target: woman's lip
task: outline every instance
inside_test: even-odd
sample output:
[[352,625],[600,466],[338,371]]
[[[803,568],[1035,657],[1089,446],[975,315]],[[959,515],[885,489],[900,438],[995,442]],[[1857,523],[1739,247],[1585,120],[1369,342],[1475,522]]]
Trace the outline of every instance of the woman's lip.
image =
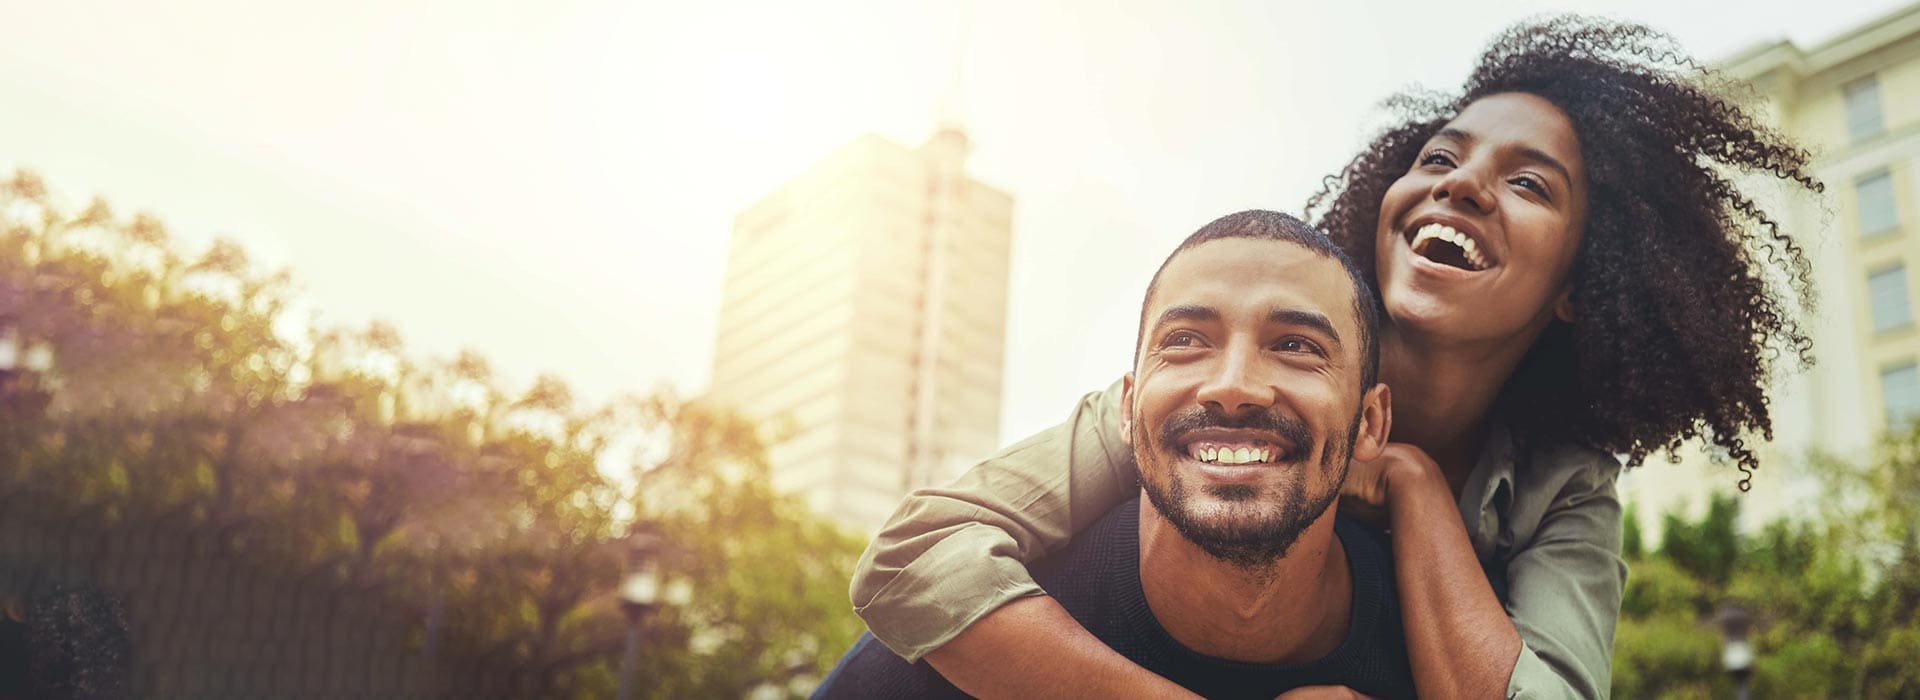
[[1468,270],[1435,262],[1411,250],[1411,242],[1405,236],[1401,238],[1399,247],[1409,259],[1411,265],[1416,272],[1448,279],[1466,279],[1488,272],[1493,268],[1479,270]]
[[1477,227],[1473,226],[1458,218],[1447,216],[1423,215],[1407,225],[1399,228],[1397,234],[1403,245],[1410,248],[1421,229],[1431,225],[1445,226],[1470,238],[1474,241],[1482,258],[1488,264],[1479,271],[1485,271],[1498,266],[1498,260],[1492,255],[1486,238]]

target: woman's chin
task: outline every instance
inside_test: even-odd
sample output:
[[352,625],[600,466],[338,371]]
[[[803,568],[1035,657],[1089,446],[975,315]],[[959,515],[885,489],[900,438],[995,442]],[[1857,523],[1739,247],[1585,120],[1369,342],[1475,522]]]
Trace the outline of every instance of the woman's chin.
[[1396,332],[1409,335],[1428,337],[1450,337],[1462,324],[1464,313],[1458,305],[1417,292],[1389,294],[1385,302],[1388,320]]

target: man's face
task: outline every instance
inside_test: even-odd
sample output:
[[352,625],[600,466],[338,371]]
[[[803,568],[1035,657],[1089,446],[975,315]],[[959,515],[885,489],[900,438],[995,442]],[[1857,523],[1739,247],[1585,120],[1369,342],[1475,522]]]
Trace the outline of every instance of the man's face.
[[1154,507],[1186,537],[1216,557],[1246,566],[1268,563],[1283,555],[1302,531],[1329,509],[1344,479],[1361,417],[1363,342],[1354,310],[1353,285],[1338,261],[1290,242],[1232,238],[1206,242],[1179,254],[1165,267],[1147,303],[1137,362],[1123,393],[1124,434],[1136,453],[1143,485]]

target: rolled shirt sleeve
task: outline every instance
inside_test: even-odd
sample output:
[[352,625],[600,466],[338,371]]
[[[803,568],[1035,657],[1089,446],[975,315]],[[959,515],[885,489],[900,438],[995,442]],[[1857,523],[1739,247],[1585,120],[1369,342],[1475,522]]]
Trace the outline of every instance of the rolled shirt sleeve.
[[1120,438],[1118,424],[1119,382],[1104,391],[1086,395],[1066,422],[1014,445],[972,468],[946,487],[918,489],[907,496],[866,549],[858,563],[849,589],[854,607],[876,638],[907,661],[915,661],[948,641],[986,614],[1015,599],[1044,593],[1027,571],[1027,563],[1040,559],[1137,491],[1137,478],[1131,451]]
[[[1506,692],[1509,698],[1604,698],[1610,694],[1612,645],[1627,569],[1620,555],[1622,514],[1614,486],[1620,466],[1606,455],[1590,453],[1548,500],[1531,539],[1506,562],[1509,591],[1508,613],[1524,642]],[[1532,515],[1523,488],[1513,507],[1520,521]]]

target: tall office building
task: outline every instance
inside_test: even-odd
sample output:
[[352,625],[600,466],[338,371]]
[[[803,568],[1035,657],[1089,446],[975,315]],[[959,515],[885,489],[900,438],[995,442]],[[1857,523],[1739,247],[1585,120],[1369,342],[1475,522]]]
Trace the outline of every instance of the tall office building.
[[730,245],[709,399],[762,421],[776,440],[769,448],[776,488],[803,494],[814,508],[863,533],[875,529],[910,489],[944,482],[997,447],[1006,315],[1012,198],[966,175],[967,137],[957,129],[943,127],[919,148],[908,148],[876,136],[858,138],[736,217]]
[[[1762,457],[1767,467],[1746,502],[1750,524],[1775,515],[1792,513],[1807,495],[1794,468],[1811,448],[1854,461],[1868,459],[1872,442],[1884,431],[1920,417],[1920,332],[1915,313],[1920,298],[1920,106],[1920,4],[1914,4],[1808,48],[1784,40],[1761,44],[1719,62],[1727,75],[1750,82],[1764,100],[1760,108],[1773,125],[1815,151],[1814,173],[1827,185],[1827,198],[1787,197],[1764,202],[1805,247],[1813,264],[1820,311],[1803,319],[1820,361],[1811,371],[1783,378],[1772,397],[1776,438]],[[1642,517],[1650,519],[1665,507],[1703,503],[1706,489],[1732,490],[1728,470],[1693,464],[1676,471],[1657,464],[1623,490],[1625,498],[1642,501]]]

